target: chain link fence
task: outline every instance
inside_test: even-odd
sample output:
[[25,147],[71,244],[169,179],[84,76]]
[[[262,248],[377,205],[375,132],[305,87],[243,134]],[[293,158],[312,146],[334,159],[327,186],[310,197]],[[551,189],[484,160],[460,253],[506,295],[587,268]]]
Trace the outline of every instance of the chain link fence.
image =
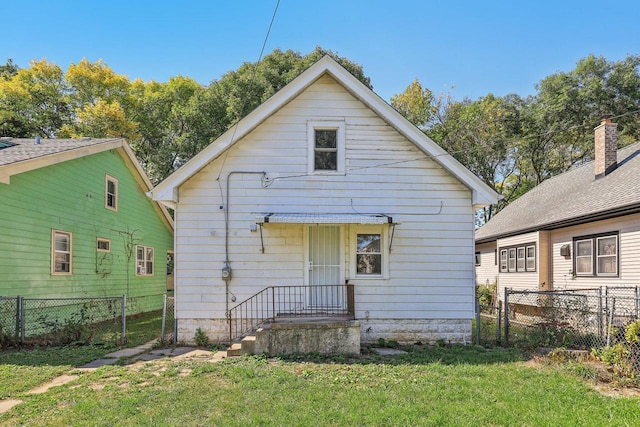
[[162,330],[157,332],[163,341],[175,331],[175,319],[173,311],[173,299],[161,294],[157,295],[135,297],[65,298],[46,298],[0,297],[0,347],[3,348],[18,344],[27,345],[54,345],[104,343],[106,342],[122,346],[126,341],[126,328],[127,320],[154,311],[161,311],[163,316],[162,323]]
[[478,306],[476,320],[476,332],[477,342],[481,344],[499,344],[527,349],[542,347],[560,347],[593,352],[606,363],[615,366],[617,370],[634,377],[640,375],[640,304],[640,289],[636,287],[604,287],[599,288],[553,291],[547,292],[506,289],[502,300]]

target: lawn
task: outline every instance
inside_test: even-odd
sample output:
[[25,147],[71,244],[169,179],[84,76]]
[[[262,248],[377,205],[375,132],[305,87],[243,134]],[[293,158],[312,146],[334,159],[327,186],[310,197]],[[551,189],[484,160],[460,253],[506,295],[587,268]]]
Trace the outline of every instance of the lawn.
[[[0,351],[0,400],[12,397],[50,380],[63,373],[99,358],[118,349],[115,345],[109,343],[113,340],[106,340],[104,345],[88,346],[39,347],[17,350]],[[137,316],[127,322],[127,347],[133,347],[150,341],[160,336],[162,315],[159,311]]]
[[228,359],[222,362],[164,360],[128,366],[105,366],[96,371],[82,374],[78,380],[40,395],[17,395],[26,401],[0,417],[0,425],[120,425],[186,426],[207,425],[243,426],[247,425],[338,426],[364,425],[369,426],[563,426],[632,426],[640,419],[640,399],[606,397],[595,391],[588,382],[560,365],[528,363],[516,350],[484,349],[478,346],[437,348],[411,346],[407,354],[383,357],[371,353],[355,358],[308,356],[269,358],[259,356]]

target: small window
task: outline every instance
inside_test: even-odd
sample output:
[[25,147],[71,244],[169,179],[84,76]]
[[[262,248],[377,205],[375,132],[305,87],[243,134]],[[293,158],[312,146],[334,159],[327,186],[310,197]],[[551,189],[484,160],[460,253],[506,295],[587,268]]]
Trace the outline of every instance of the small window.
[[508,270],[510,272],[515,272],[516,270],[516,248],[510,248],[509,251],[509,258],[508,263],[509,261]]
[[136,275],[145,275],[149,276],[154,274],[154,249],[150,247],[138,245],[136,248]]
[[597,256],[597,273],[599,276],[612,275],[617,275],[617,236],[608,236],[606,237],[596,238],[598,251]]
[[498,250],[496,249],[494,249],[494,265],[498,266]]
[[500,251],[500,271],[503,272],[507,272],[508,270],[507,251],[508,250],[504,249]]
[[106,174],[105,195],[105,208],[112,210],[117,211],[118,207],[118,180]]
[[579,240],[575,242],[576,265],[576,269],[575,271],[577,275],[593,275],[593,259],[592,255],[593,251],[592,244],[593,243],[591,239],[587,240]]
[[518,247],[517,250],[517,271],[525,271],[526,260],[525,253],[525,248],[523,247]]
[[481,252],[475,252],[475,265],[477,266],[481,266]]
[[110,239],[98,238],[97,241],[97,251],[100,252],[110,252]]
[[72,234],[67,232],[56,230],[52,230],[52,274],[57,275],[72,275]]
[[357,234],[356,272],[359,275],[382,275],[382,269],[381,234]]
[[526,271],[535,271],[536,267],[536,247],[534,246],[527,246],[526,249]]
[[337,171],[337,130],[333,129],[315,129],[314,163],[314,171]]
[[308,171],[311,174],[327,174],[344,173],[345,169],[345,139],[344,122],[336,121],[316,121],[308,123],[309,162]]

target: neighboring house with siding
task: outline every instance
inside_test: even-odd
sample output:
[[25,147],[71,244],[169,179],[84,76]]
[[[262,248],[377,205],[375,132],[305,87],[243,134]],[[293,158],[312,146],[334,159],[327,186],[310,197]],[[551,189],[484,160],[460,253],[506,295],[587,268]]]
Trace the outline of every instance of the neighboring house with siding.
[[0,296],[20,296],[40,298],[95,297],[126,295],[132,297],[164,294],[167,288],[167,259],[173,254],[173,222],[165,208],[144,195],[152,186],[125,139],[23,139],[1,138],[0,143]]
[[176,317],[178,321],[178,340],[192,340],[198,327],[214,340],[227,341],[229,326],[225,315],[231,307],[272,285],[341,285],[347,282],[354,286],[355,319],[360,322],[361,339],[366,342],[382,338],[407,342],[443,340],[470,342],[474,307],[474,214],[477,209],[497,201],[497,194],[331,58],[326,57],[317,62],[151,191],[153,199],[176,209]]
[[618,150],[616,124],[604,120],[595,130],[595,160],[543,182],[505,208],[476,232],[476,255],[480,262],[476,267],[476,284],[497,283],[500,298],[505,287],[532,290],[554,290],[587,288],[605,286],[640,286],[640,142]]

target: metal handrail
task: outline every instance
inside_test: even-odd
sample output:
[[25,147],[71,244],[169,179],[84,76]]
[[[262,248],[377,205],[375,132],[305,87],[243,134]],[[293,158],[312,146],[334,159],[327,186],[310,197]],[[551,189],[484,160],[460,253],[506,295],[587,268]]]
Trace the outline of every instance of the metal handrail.
[[264,289],[230,309],[228,313],[229,331],[229,339],[230,343],[266,323],[273,322],[277,319],[312,318],[346,316],[354,316],[354,286],[349,284],[340,285],[271,286]]

